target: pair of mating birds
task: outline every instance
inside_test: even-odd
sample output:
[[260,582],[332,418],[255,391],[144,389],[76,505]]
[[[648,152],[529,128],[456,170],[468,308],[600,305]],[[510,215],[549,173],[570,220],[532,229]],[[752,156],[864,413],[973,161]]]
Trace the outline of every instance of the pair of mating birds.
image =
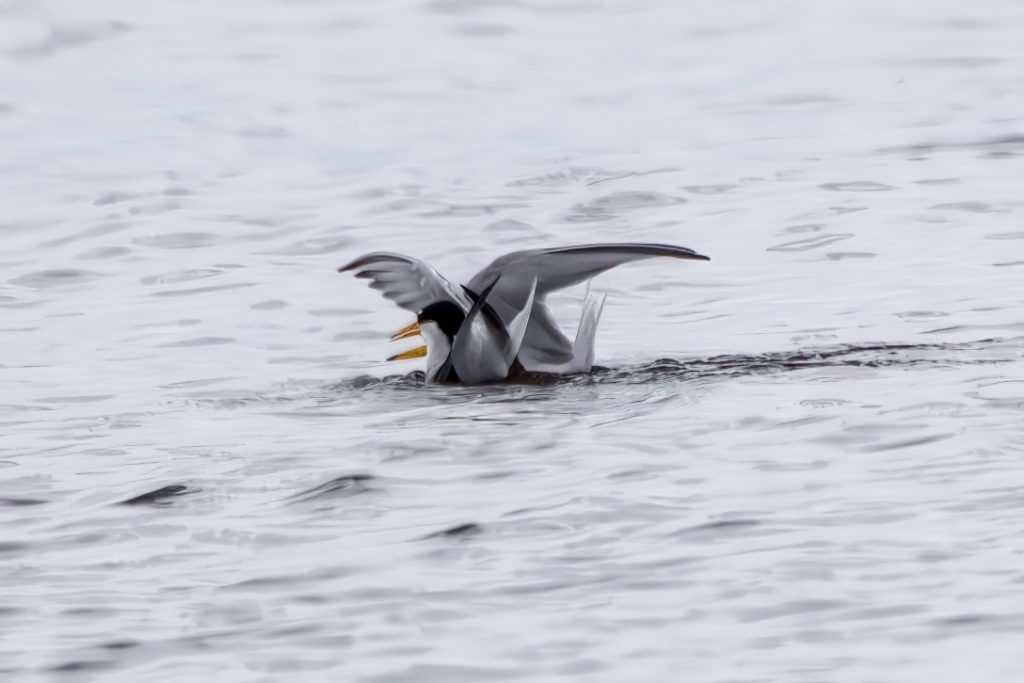
[[596,329],[605,298],[586,294],[575,341],[571,342],[560,329],[544,300],[551,292],[585,282],[604,271],[629,262],[655,257],[708,261],[707,257],[686,248],[664,244],[625,243],[602,244],[520,251],[501,256],[478,273],[467,284],[457,288],[426,263],[407,256],[385,252],[368,253],[339,268],[339,272],[354,271],[357,278],[370,279],[370,285],[399,306],[416,314],[418,320],[393,334],[392,341],[421,334],[426,344],[388,358],[396,360],[426,356],[426,378],[427,382],[473,384],[502,381],[524,373],[571,374],[589,372],[593,366]]

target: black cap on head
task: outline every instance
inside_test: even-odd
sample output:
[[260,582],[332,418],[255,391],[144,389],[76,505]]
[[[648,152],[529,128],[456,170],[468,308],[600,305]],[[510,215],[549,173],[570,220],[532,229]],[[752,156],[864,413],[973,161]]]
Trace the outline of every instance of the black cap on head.
[[449,340],[453,340],[466,317],[464,312],[455,304],[449,301],[442,301],[427,305],[418,315],[418,320],[421,324],[426,321],[435,322]]

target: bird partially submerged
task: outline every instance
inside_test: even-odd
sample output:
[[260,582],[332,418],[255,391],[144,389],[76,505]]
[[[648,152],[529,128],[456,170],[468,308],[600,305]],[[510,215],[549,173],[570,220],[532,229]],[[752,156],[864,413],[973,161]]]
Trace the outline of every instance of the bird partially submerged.
[[520,251],[501,256],[474,276],[467,285],[456,287],[425,262],[399,254],[380,252],[368,253],[339,268],[339,272],[355,271],[356,277],[371,280],[370,287],[381,291],[385,297],[416,314],[418,320],[393,334],[392,341],[421,334],[426,344],[392,356],[388,361],[427,356],[426,381],[471,384],[504,380],[524,372],[567,374],[587,372],[593,367],[596,329],[606,297],[587,294],[574,343],[562,333],[544,299],[552,292],[584,282],[605,271],[628,262],[655,257],[708,261],[707,257],[683,247],[659,244],[624,243],[602,244]]

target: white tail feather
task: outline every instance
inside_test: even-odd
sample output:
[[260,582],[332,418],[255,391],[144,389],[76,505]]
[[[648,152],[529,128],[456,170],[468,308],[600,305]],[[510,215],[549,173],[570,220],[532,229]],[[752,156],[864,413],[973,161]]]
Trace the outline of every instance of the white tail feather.
[[573,351],[573,359],[571,363],[573,372],[589,372],[592,368],[595,356],[596,338],[596,332],[607,296],[606,294],[596,295],[591,295],[588,285]]
[[524,307],[512,320],[507,327],[509,339],[502,353],[506,363],[510,367],[519,353],[525,336],[533,306],[536,291],[537,279],[533,278],[528,290],[528,295]]

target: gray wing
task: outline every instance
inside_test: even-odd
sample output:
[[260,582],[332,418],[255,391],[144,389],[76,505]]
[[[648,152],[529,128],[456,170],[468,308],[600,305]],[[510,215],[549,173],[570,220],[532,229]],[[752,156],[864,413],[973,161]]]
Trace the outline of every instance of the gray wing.
[[447,300],[462,304],[466,301],[465,296],[435,270],[424,262],[407,256],[386,252],[372,252],[364,255],[339,268],[338,272],[354,271],[357,278],[370,279],[370,287],[382,292],[383,296],[395,302],[398,306],[417,313],[430,304]]
[[708,261],[708,257],[699,254],[687,248],[670,245],[641,243],[622,243],[618,244],[598,244],[514,252],[500,257],[474,276],[468,285],[474,290],[501,274],[502,280],[491,296],[497,295],[512,304],[526,295],[518,295],[517,289],[525,291],[533,278],[537,279],[537,295],[538,299],[553,291],[579,284],[607,270],[632,261],[656,257],[669,257],[681,259]]
[[526,333],[521,354],[530,356],[543,363],[556,364],[567,362],[572,358],[572,343],[560,330],[543,300],[550,292],[582,283],[607,270],[626,263],[649,258],[660,257],[708,261],[707,257],[683,247],[662,244],[640,243],[610,243],[514,252],[500,257],[474,276],[469,283],[469,288],[477,292],[500,275],[501,279],[489,298],[490,303],[506,323],[525,305],[531,283],[536,278],[536,292],[529,326]]

